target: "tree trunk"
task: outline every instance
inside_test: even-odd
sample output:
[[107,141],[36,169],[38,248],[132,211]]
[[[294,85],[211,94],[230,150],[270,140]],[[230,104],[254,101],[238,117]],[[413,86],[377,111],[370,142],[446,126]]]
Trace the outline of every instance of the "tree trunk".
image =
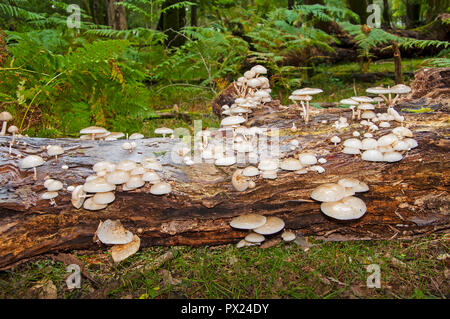
[[[173,8],[161,13],[157,29],[166,33],[167,37],[166,44],[170,47],[177,47],[182,46],[185,42],[185,38],[178,33],[186,26],[186,9],[183,7],[180,8]],[[161,8],[164,9],[177,3],[181,0],[165,0]]]
[[121,0],[108,0],[107,14],[108,18],[108,25],[112,27],[116,30],[126,30],[127,28],[126,11],[124,6],[116,4],[123,1]]
[[391,28],[392,24],[391,17],[391,13],[389,4],[389,0],[383,0],[383,12],[382,27],[386,29],[387,29]]
[[401,84],[403,83],[402,74],[402,62],[401,53],[397,42],[394,42],[393,45],[394,54],[394,58],[395,80],[396,84]]
[[291,10],[294,8],[296,1],[294,0],[288,0],[288,9]]
[[[449,145],[446,135],[449,129],[448,114],[437,110],[433,113],[405,114],[407,122],[420,146],[406,153],[402,161],[392,164],[365,162],[358,157],[343,154],[341,146],[335,147],[328,141],[337,132],[329,125],[320,124],[324,119],[331,123],[343,115],[350,117],[348,109],[314,109],[310,125],[303,125],[294,107],[284,108],[276,101],[255,112],[248,125],[271,125],[279,127],[291,127],[294,120],[301,135],[280,137],[281,152],[294,155],[289,146],[293,138],[298,139],[303,152],[312,151],[326,159],[324,174],[310,172],[304,175],[280,171],[277,180],[256,179],[256,188],[237,193],[229,182],[236,167],[217,167],[212,164],[178,165],[171,160],[170,151],[177,140],[168,139],[151,139],[137,140],[138,147],[132,154],[121,149],[122,141],[111,142],[56,139],[23,138],[18,146],[12,147],[12,156],[7,155],[11,137],[0,137],[0,269],[41,254],[78,249],[105,249],[92,241],[99,222],[107,219],[120,220],[126,228],[139,236],[143,247],[153,245],[216,245],[236,242],[246,236],[246,232],[233,229],[228,224],[233,217],[252,212],[282,218],[288,228],[300,235],[329,240],[403,239],[450,229],[448,185],[450,181]],[[123,191],[121,187],[116,188],[116,200],[105,209],[98,211],[77,210],[71,205],[70,194],[66,190],[69,185],[81,185],[92,172],[92,165],[101,160],[116,162],[126,159],[136,160],[155,154],[164,166],[163,179],[171,183],[173,191],[170,195],[156,196],[149,194],[149,185],[134,191]],[[343,222],[330,219],[320,212],[320,203],[310,199],[311,190],[324,183],[334,182],[343,177],[354,177],[366,182],[370,187],[370,192],[357,194],[367,204],[367,213],[359,220]],[[18,154],[38,154],[46,159],[45,164],[37,168],[37,181],[33,181],[33,172],[18,169]],[[43,184],[46,176],[62,181],[64,186],[54,206],[39,197],[45,190]],[[65,150],[58,163],[41,149],[50,144],[61,145]],[[351,137],[350,130],[340,135],[342,139]],[[69,170],[61,170],[63,164],[69,165]],[[378,134],[386,134],[390,130],[384,129]]]
[[[193,26],[198,26],[198,3],[197,5],[191,6],[191,14],[190,19],[191,17],[190,25]],[[192,2],[196,3],[198,2],[194,1]]]
[[360,18],[360,24],[366,24],[369,13],[367,12],[367,8],[371,1],[367,0],[348,0],[348,4],[350,9],[357,14]]
[[406,15],[407,13],[406,20],[406,27],[410,29],[410,28],[414,28],[420,25],[420,20],[421,4],[419,0],[406,0],[405,4],[406,6]]
[[108,19],[107,15],[108,8],[107,10],[106,2],[101,0],[91,0],[90,3],[91,10],[92,14],[93,22],[98,25],[104,25],[108,24]]

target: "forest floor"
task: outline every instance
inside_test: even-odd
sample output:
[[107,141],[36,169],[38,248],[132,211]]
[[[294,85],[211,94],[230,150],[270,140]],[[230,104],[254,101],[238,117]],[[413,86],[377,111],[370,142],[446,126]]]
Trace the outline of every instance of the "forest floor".
[[[295,243],[278,243],[268,248],[251,247],[238,249],[233,245],[194,248],[184,247],[152,247],[142,249],[136,254],[120,264],[114,264],[108,252],[76,251],[59,256],[42,256],[7,271],[0,271],[0,298],[256,298],[448,298],[450,294],[450,263],[449,234],[436,234],[410,241],[382,241],[326,242],[308,238]],[[353,81],[352,74],[359,72],[358,63],[349,63],[320,69],[317,75],[304,82],[302,86],[319,87],[325,91],[318,100],[322,102],[335,102],[354,95],[354,87],[361,96],[366,88],[380,84],[393,85],[393,79],[387,77],[373,82]],[[219,121],[211,113],[207,103],[214,97],[209,93],[198,95],[195,101],[183,91],[174,90],[170,100],[154,100],[155,105],[166,105],[158,110],[162,112],[172,111],[166,107],[177,103],[179,112],[193,113],[192,119],[202,119],[204,127],[217,127]],[[175,118],[148,120],[141,133],[151,137],[156,126],[187,127],[186,119]],[[74,262],[83,266],[81,289],[68,290],[66,283],[66,266]],[[381,288],[368,288],[366,282],[371,273],[366,270],[370,264],[380,265]],[[404,60],[405,84],[412,80],[411,74],[424,59]],[[394,70],[392,61],[381,61],[373,64],[369,72],[386,72]],[[277,94],[285,104],[287,96]]]
[[[67,265],[45,255],[36,260],[19,266],[12,270],[0,273],[0,298],[198,298],[390,298],[448,298],[450,294],[450,277],[449,234],[436,234],[412,241],[382,241],[326,242],[307,239],[307,244],[279,243],[272,247],[264,249],[257,247],[238,249],[233,245],[195,248],[183,247],[153,247],[144,249],[120,264],[114,264],[108,252],[74,252],[68,260],[77,259],[91,280],[83,276],[80,289],[69,290],[66,285]],[[372,272],[367,272],[367,266],[373,264],[380,265],[381,288],[368,288],[366,282]]]

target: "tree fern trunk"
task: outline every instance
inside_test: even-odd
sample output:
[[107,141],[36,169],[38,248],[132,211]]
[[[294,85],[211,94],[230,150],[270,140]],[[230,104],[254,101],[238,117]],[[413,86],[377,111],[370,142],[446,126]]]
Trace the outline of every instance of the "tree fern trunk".
[[116,30],[126,30],[127,28],[126,11],[124,6],[116,4],[123,1],[119,0],[108,0],[107,14],[108,18],[108,25],[112,27]]
[[[161,13],[157,29],[161,31],[165,32],[168,37],[165,43],[169,46],[178,47],[184,44],[185,38],[179,35],[179,31],[186,25],[186,10],[183,6],[182,8],[173,8]],[[161,8],[164,9],[177,3],[182,2],[179,0],[165,0]]]
[[369,14],[367,12],[367,8],[369,4],[372,1],[366,0],[348,0],[348,4],[350,9],[357,14],[360,18],[360,24],[366,24],[367,19]]
[[394,56],[395,76],[395,80],[396,84],[401,84],[403,83],[402,76],[402,66],[401,53],[399,48],[398,43],[394,42],[393,44],[394,52]]

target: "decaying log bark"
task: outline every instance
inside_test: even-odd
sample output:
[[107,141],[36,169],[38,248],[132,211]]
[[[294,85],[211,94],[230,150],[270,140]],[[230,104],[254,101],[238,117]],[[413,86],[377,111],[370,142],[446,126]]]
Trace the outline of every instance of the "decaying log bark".
[[[330,124],[344,114],[350,118],[349,111],[336,108],[313,110],[312,121],[308,126],[302,124],[293,108],[274,105],[255,113],[250,125],[273,125],[288,129],[294,120],[299,129],[294,137],[289,129],[282,131],[280,143],[283,150],[288,150],[289,141],[297,137],[303,151],[310,150],[327,159],[324,174],[310,172],[304,176],[281,171],[277,180],[257,180],[256,188],[239,193],[233,189],[230,180],[235,167],[220,168],[210,164],[199,164],[188,166],[173,164],[169,152],[177,140],[165,139],[151,139],[137,140],[138,147],[132,154],[119,148],[122,142],[84,141],[69,139],[50,139],[23,138],[19,146],[13,147],[11,158],[8,153],[10,137],[0,137],[0,268],[6,268],[14,263],[42,254],[77,249],[106,249],[93,242],[93,236],[100,221],[108,219],[120,219],[125,227],[140,237],[142,246],[157,245],[214,245],[236,242],[247,233],[230,228],[229,223],[232,218],[241,214],[253,212],[270,216],[275,215],[285,220],[286,227],[304,236],[315,236],[329,240],[402,239],[450,229],[448,184],[450,179],[449,168],[448,114],[437,109],[434,113],[405,114],[409,127],[414,131],[419,147],[409,151],[402,161],[392,164],[365,162],[359,158],[341,153],[341,147],[330,144],[329,139],[337,133]],[[149,194],[149,186],[127,193],[118,187],[115,201],[104,210],[96,211],[76,210],[71,204],[67,186],[81,184],[92,172],[92,165],[101,160],[118,161],[126,159],[136,160],[152,154],[156,155],[164,166],[163,178],[171,183],[174,192],[160,197]],[[311,190],[323,183],[336,181],[344,176],[357,178],[369,184],[370,191],[360,195],[368,207],[366,215],[359,220],[347,222],[332,220],[320,212],[320,204],[310,199]],[[65,186],[54,206],[39,197],[44,191],[43,181],[46,176],[63,181]],[[20,171],[18,154],[39,154],[48,160],[38,168],[38,180],[34,183],[32,171]],[[65,153],[59,157],[58,163],[40,148],[49,144],[57,144],[64,147]],[[339,136],[347,139],[357,127],[353,125]],[[71,168],[65,171],[60,168],[64,163]],[[378,136],[389,131],[385,130],[377,132]],[[291,156],[295,152],[287,151]]]

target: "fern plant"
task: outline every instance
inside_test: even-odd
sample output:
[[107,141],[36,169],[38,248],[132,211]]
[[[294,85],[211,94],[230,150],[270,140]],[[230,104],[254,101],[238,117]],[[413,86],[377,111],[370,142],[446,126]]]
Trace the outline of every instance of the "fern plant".
[[340,24],[344,30],[348,32],[354,39],[358,46],[359,56],[362,60],[362,71],[367,72],[369,68],[372,56],[371,50],[377,47],[389,47],[389,44],[394,42],[398,43],[399,47],[410,48],[418,48],[423,49],[430,46],[446,48],[450,46],[450,43],[445,41],[431,40],[421,40],[403,37],[398,36],[377,28],[370,28],[365,25],[355,25],[348,22],[341,22]]
[[[14,59],[9,62],[10,67],[0,69],[0,92],[5,92],[3,98],[14,103],[12,109],[18,125],[26,132],[33,134],[56,136],[76,135],[81,128],[91,125],[98,125],[121,131],[137,130],[145,118],[154,116],[154,112],[148,108],[149,94],[143,83],[147,75],[141,71],[144,67],[137,61],[127,61],[124,57],[134,50],[128,40],[110,40],[81,43],[77,48],[69,45],[61,31],[52,29],[25,33],[9,33],[8,41],[10,41],[9,49]],[[39,117],[40,125],[44,130],[40,132],[33,131],[33,121]],[[20,100],[16,92],[20,92]],[[54,39],[48,41],[43,39]]]

